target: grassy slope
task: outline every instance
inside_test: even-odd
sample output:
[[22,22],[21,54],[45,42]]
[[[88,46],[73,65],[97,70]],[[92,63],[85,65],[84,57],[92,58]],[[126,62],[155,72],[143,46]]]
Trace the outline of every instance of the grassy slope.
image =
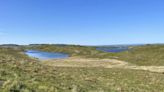
[[164,89],[163,84],[164,86],[164,75],[162,74],[148,72],[144,71],[140,71],[123,69],[115,69],[93,68],[80,68],[48,67],[46,66],[41,64],[40,62],[36,62],[27,58],[26,56],[20,53],[20,51],[9,49],[0,49],[0,86],[0,92],[54,92],[90,92],[96,92],[94,91],[100,92],[104,91],[107,92],[111,91],[112,92],[123,92],[121,91],[130,92],[160,92]]
[[134,48],[129,51],[127,51],[115,54],[115,56],[119,57],[118,59],[126,61],[134,64],[141,65],[152,66],[150,65],[155,66],[160,66],[164,65],[164,45],[145,45],[147,46],[142,46],[132,47]]
[[42,45],[40,46],[32,47],[32,49],[36,49],[50,52],[60,52],[69,54],[71,56],[79,56],[86,57],[95,55],[101,52],[102,51],[97,51],[96,48],[92,47],[83,46],[71,45],[62,46],[58,45],[60,46],[56,45]]
[[41,46],[37,46],[28,48],[26,49],[34,49],[50,52],[58,52],[65,53],[70,55],[70,57],[77,57],[92,58],[113,58],[118,57],[113,53],[104,53],[106,52],[96,50],[96,47],[85,46],[71,45],[66,45],[62,46],[58,45],[39,45]]

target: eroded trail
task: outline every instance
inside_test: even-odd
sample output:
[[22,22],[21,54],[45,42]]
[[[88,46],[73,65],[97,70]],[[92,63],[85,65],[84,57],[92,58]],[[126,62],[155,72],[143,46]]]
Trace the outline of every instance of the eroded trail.
[[152,72],[164,73],[164,66],[126,66],[121,68],[131,69],[140,70],[144,70]]
[[62,67],[96,67],[111,68],[115,68],[130,69],[140,70],[144,70],[152,72],[164,73],[164,66],[139,66],[131,64],[127,62],[114,59],[101,59],[85,58],[73,57],[69,57],[71,58],[63,59],[55,59],[51,60],[43,61],[43,63],[49,66]]

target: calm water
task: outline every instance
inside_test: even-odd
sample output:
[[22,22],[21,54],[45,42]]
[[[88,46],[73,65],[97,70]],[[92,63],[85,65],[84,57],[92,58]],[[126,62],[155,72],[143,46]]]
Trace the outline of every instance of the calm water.
[[57,53],[50,52],[46,52],[35,50],[28,50],[25,52],[28,56],[32,57],[37,58],[41,60],[54,59],[58,59],[67,58],[70,56],[68,55],[63,53],[59,53],[55,52]]
[[100,50],[106,52],[113,52],[114,53],[121,52],[129,50],[128,47],[98,47],[97,50]]

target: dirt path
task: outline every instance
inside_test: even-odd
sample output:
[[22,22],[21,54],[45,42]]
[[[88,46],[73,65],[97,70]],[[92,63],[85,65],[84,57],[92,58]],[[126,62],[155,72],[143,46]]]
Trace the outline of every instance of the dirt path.
[[72,58],[62,59],[55,59],[51,60],[43,61],[43,64],[45,64],[49,66],[64,67],[96,67],[111,68],[116,68],[131,69],[140,70],[144,70],[152,72],[164,73],[164,66],[137,66],[124,61],[117,60],[113,59],[102,59],[84,58],[74,57],[70,57]]
[[131,69],[140,70],[144,70],[152,72],[164,73],[164,66],[126,66],[121,68]]

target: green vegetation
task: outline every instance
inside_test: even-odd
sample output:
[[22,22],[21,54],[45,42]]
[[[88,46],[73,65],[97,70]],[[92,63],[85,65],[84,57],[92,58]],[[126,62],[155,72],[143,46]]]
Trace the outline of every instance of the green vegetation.
[[154,66],[160,66],[164,65],[164,45],[146,45],[144,46],[139,46],[133,47],[128,51],[122,52],[120,53],[116,53],[115,56],[119,57],[118,59],[122,60],[135,64],[139,65]]
[[132,46],[131,45],[130,50],[118,53],[108,53],[100,51],[97,51],[95,47],[80,46],[68,45],[64,46],[50,45],[39,45],[41,46],[37,46],[34,48],[32,49],[37,49],[45,51],[56,52],[60,52],[69,54],[71,56],[77,56],[89,58],[104,58],[117,59],[132,63],[132,64],[141,65],[147,65],[145,66],[154,65],[164,65],[164,45],[152,45],[136,46]]
[[[124,69],[114,68],[108,69],[100,67],[82,67],[84,68],[76,67],[53,67],[45,65],[41,62],[36,62],[36,60],[31,59],[22,53],[23,49],[0,48],[0,92],[162,92],[164,89],[164,74],[160,73],[154,73],[146,71],[136,70]],[[37,46],[34,48],[46,51],[54,51],[67,53],[73,56],[82,56],[86,57],[103,58],[116,58],[130,62],[139,65],[164,65],[163,58],[164,49],[164,45],[149,45],[145,46],[135,47],[129,51],[118,53],[107,53],[99,51],[96,51],[94,47],[72,46],[62,46],[64,47],[56,46],[45,45],[41,46]]]
[[118,58],[116,54],[114,53],[108,53],[101,51],[100,51],[96,49],[97,47],[90,46],[86,46],[72,45],[54,45],[43,44],[39,45],[34,45],[24,48],[27,49],[33,49],[49,52],[59,52],[69,54],[70,57],[77,57],[92,58],[102,58],[100,59],[106,58],[111,58],[109,59],[113,58],[112,59]]
[[34,49],[50,52],[59,52],[69,54],[71,56],[77,56],[86,57],[90,57],[96,55],[102,51],[97,51],[95,47],[84,46],[74,45],[50,45],[46,44],[48,45],[44,44],[46,45],[41,45],[29,47],[28,49]]

